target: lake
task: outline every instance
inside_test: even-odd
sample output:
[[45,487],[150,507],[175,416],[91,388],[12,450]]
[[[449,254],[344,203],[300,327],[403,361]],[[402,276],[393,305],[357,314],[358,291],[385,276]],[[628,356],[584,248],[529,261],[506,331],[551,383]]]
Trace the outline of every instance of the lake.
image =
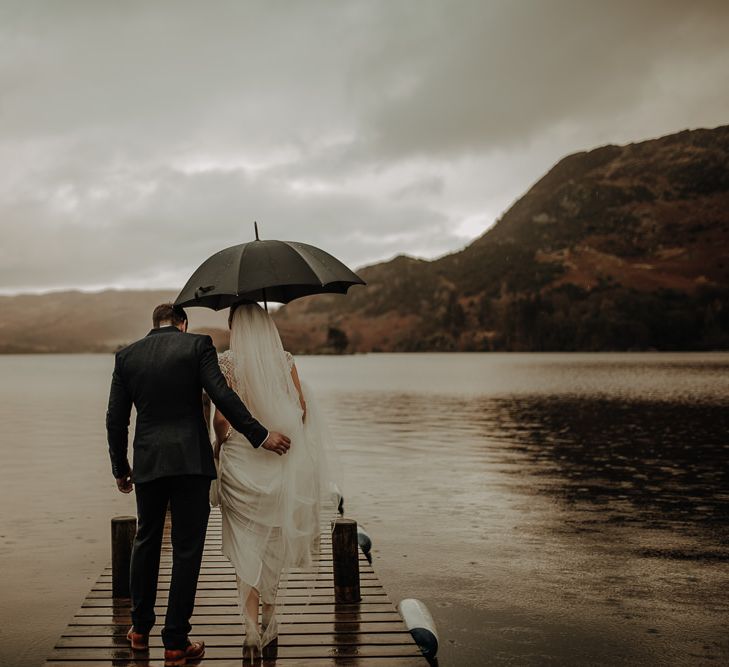
[[[618,665],[729,664],[729,353],[533,354],[455,353],[451,354],[376,354],[338,357],[297,357],[300,375],[316,389],[329,416],[344,462],[346,513],[363,524],[373,539],[374,566],[394,603],[407,596],[423,599],[435,618],[441,640],[440,665],[517,664]],[[134,512],[133,498],[118,493],[110,473],[103,421],[113,360],[112,355],[0,356],[0,608],[2,612],[1,665],[37,665],[45,656],[109,558],[109,518]]]

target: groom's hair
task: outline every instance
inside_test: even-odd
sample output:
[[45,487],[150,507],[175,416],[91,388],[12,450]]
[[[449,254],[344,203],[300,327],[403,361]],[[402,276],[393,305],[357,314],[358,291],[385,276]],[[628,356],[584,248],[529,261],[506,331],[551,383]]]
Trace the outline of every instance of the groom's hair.
[[165,303],[157,306],[154,310],[152,316],[153,324],[154,328],[158,328],[162,322],[168,322],[173,325],[178,325],[188,321],[186,313],[180,306],[176,306],[171,303]]

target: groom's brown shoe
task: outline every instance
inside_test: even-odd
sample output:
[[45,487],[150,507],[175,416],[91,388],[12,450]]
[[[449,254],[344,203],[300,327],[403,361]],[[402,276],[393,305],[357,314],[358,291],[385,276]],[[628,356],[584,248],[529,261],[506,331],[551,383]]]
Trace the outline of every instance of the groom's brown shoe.
[[204,656],[205,650],[204,642],[203,641],[192,642],[184,649],[174,650],[176,649],[165,649],[164,655],[165,659],[165,667],[182,667],[190,661],[195,661],[200,659]]
[[149,646],[149,634],[138,633],[134,631],[133,625],[129,630],[127,634],[127,639],[131,642],[131,646],[133,650],[148,650]]

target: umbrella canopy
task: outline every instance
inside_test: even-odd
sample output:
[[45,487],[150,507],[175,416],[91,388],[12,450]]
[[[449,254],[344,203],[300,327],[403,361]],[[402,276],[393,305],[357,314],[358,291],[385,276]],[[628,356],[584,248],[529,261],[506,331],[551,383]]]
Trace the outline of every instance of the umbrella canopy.
[[366,284],[363,280],[341,262],[326,252],[314,246],[298,242],[256,239],[250,242],[226,248],[208,258],[193,274],[176,299],[175,306],[200,306],[221,310],[243,300],[286,303],[304,296],[325,293],[336,293],[345,294],[353,284]]

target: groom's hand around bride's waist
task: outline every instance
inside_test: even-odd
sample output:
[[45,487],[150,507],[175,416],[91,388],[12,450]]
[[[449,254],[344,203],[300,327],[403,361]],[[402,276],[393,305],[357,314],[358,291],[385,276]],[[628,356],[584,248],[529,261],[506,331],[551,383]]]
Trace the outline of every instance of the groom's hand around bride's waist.
[[281,455],[285,454],[289,449],[291,445],[288,437],[280,433],[271,431],[262,445],[263,448]]

